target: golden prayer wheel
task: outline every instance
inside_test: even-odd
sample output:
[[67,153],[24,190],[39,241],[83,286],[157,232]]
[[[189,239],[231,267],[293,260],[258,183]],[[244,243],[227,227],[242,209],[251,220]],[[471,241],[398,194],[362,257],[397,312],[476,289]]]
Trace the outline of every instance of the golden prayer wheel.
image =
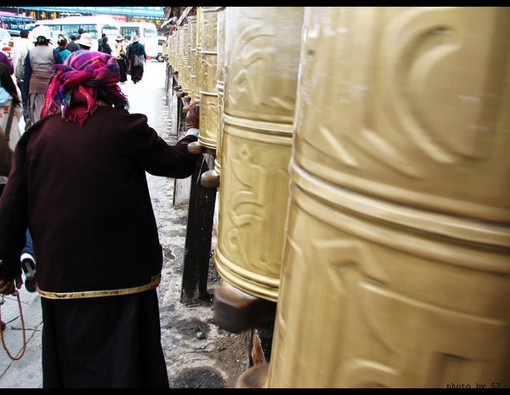
[[196,55],[194,60],[195,62],[195,94],[193,100],[200,103],[200,97],[201,93],[200,92],[202,80],[201,61],[202,39],[202,34],[203,16],[202,7],[197,7],[197,15],[196,13],[197,21],[196,44]]
[[177,70],[176,69],[176,58],[177,44],[178,34],[175,30],[169,37],[168,42],[168,61],[171,66],[173,71]]
[[178,73],[178,81],[182,88],[183,85],[183,69],[184,49],[183,51],[184,43],[184,30],[183,26],[179,26],[177,32],[177,37],[176,60],[176,70]]
[[199,92],[196,91],[196,58],[197,54],[196,49],[197,20],[197,16],[189,16],[187,17],[189,29],[188,45],[189,47],[188,66],[187,64],[188,70],[189,79],[190,95],[191,99],[194,100],[199,96]]
[[177,70],[179,73],[179,84],[181,87],[183,92],[188,93],[189,91],[189,80],[188,61],[189,49],[188,45],[189,35],[189,30],[187,23],[179,27],[179,45],[177,55]]
[[190,93],[189,65],[189,24],[185,23],[182,27],[182,64],[181,71],[179,71],[179,83],[181,83],[182,88],[185,93]]
[[445,388],[510,386],[510,156],[510,59],[508,52],[510,9],[494,7],[383,7],[307,7],[298,86],[293,153],[289,168],[291,181],[287,236],[283,253],[282,276],[267,383],[267,387],[434,387]]
[[223,163],[221,175],[218,232],[215,260],[217,271],[225,281],[236,288],[253,296],[272,301],[277,299],[280,279],[281,257],[284,238],[284,226],[287,210],[289,181],[288,170],[292,141],[292,126],[295,104],[304,7],[226,7],[225,22],[225,53],[224,126],[222,152]]
[[216,86],[217,70],[217,12],[220,7],[202,7],[202,16],[203,20],[202,27],[201,69],[200,102],[200,129],[199,142],[201,146],[212,149],[216,148],[218,121],[218,95]]
[[218,127],[217,132],[216,153],[214,165],[214,169],[218,175],[221,173],[221,157],[223,133],[224,125],[223,121],[224,105],[224,74],[225,52],[225,7],[221,7],[217,12],[217,53],[218,51],[217,60],[217,77],[216,86],[218,94]]

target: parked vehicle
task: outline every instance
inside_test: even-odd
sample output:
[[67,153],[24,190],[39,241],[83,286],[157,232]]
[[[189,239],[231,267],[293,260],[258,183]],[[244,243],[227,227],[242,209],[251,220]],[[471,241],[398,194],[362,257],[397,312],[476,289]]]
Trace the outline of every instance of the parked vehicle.
[[37,20],[33,17],[30,17],[22,15],[18,15],[12,12],[0,11],[0,28],[5,29],[10,33],[12,37],[16,36],[20,37],[20,30],[27,29],[27,25],[35,22]]

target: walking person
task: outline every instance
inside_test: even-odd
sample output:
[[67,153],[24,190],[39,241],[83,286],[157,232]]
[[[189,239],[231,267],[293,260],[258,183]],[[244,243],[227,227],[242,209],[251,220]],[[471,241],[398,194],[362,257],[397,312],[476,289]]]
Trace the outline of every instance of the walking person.
[[127,55],[129,59],[129,65],[131,72],[131,78],[134,84],[138,83],[143,77],[145,63],[146,59],[146,55],[144,46],[139,42],[138,36],[134,36],[132,42],[127,49]]
[[92,36],[88,33],[82,32],[84,33],[81,33],[80,37],[76,42],[78,45],[80,50],[90,50],[92,46],[93,42]]
[[46,26],[40,26],[32,30],[32,36],[34,40],[34,47],[29,50],[24,61],[24,88],[28,93],[28,99],[29,105],[28,114],[32,125],[39,120],[42,106],[44,99],[44,93],[52,74],[51,67],[55,64],[64,63],[58,51],[50,46],[51,40],[50,29]]
[[108,37],[105,35],[102,39],[99,48],[99,52],[102,52],[110,55],[112,54],[112,50],[110,45],[108,43]]
[[120,78],[120,84],[124,84],[127,80],[128,58],[126,53],[126,49],[124,45],[124,39],[119,35],[116,39],[116,43],[114,47],[115,56],[117,60],[119,66]]
[[24,88],[23,82],[24,80],[24,63],[26,55],[33,46],[33,43],[29,39],[29,30],[21,30],[20,35],[20,39],[15,41],[14,43],[12,52],[14,68],[14,73],[17,86],[20,90],[23,110],[23,116],[25,123],[25,128],[31,127],[28,113],[29,104],[28,99],[28,92]]
[[79,45],[76,42],[78,38],[76,35],[72,34],[70,37],[70,40],[72,40],[68,43],[67,48],[70,52],[74,52],[80,49]]
[[163,256],[145,172],[153,175],[176,178],[187,178],[194,172],[198,156],[188,152],[187,146],[198,139],[196,128],[189,128],[190,132],[174,145],[167,144],[148,123],[145,115],[128,113],[128,102],[119,85],[119,69],[115,57],[100,52],[78,51],[70,55],[65,65],[56,65],[46,94],[41,121],[31,127],[21,138],[16,149],[14,166],[0,202],[0,293],[13,294],[21,285],[20,269],[16,257],[22,247],[23,227],[28,226],[32,233],[38,261],[38,291],[41,297],[43,323],[42,338],[43,388],[170,387],[162,348],[158,300],[156,288],[160,282]]
[[67,47],[68,43],[67,39],[63,36],[58,38],[57,45],[58,45],[57,49],[62,59],[64,62],[67,58],[71,53],[71,52]]
[[[22,134],[20,127],[20,119],[23,113],[22,107],[22,103],[18,95],[18,91],[10,74],[10,68],[0,61],[0,126],[5,136],[9,136],[8,140],[9,148],[14,152],[17,144]],[[29,292],[35,292],[36,288],[36,281],[35,260],[30,233],[26,231],[26,240],[25,245],[21,251],[20,260],[25,276],[25,286]],[[8,179],[7,176],[0,175],[0,197],[2,194]]]

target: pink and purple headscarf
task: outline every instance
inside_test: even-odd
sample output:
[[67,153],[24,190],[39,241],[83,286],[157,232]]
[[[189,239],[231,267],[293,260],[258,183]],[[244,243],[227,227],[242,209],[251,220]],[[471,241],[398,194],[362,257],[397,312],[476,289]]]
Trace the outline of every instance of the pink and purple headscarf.
[[97,108],[97,100],[107,98],[117,107],[128,109],[128,101],[118,85],[119,79],[119,67],[115,57],[104,53],[85,50],[80,50],[72,53],[66,60],[65,64],[56,64],[52,67],[53,73],[46,90],[44,102],[41,112],[41,117],[61,113],[66,120],[76,122],[82,125],[90,115],[94,113]]

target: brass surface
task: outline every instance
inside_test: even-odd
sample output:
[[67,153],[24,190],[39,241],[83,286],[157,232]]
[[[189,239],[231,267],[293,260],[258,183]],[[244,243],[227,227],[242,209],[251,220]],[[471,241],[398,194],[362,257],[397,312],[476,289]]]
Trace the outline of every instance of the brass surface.
[[306,7],[305,14],[292,155],[289,166],[290,186],[289,205],[273,344],[267,380],[267,387],[300,388],[368,387],[413,388],[510,387],[510,164],[510,50],[510,9],[494,7]]
[[223,279],[248,294],[272,301],[277,301],[284,236],[284,225],[287,212],[289,179],[288,168],[292,143],[292,124],[295,105],[302,26],[304,9],[300,7],[226,7],[225,22],[224,104],[221,178],[218,232],[218,239],[215,254],[216,267]]

